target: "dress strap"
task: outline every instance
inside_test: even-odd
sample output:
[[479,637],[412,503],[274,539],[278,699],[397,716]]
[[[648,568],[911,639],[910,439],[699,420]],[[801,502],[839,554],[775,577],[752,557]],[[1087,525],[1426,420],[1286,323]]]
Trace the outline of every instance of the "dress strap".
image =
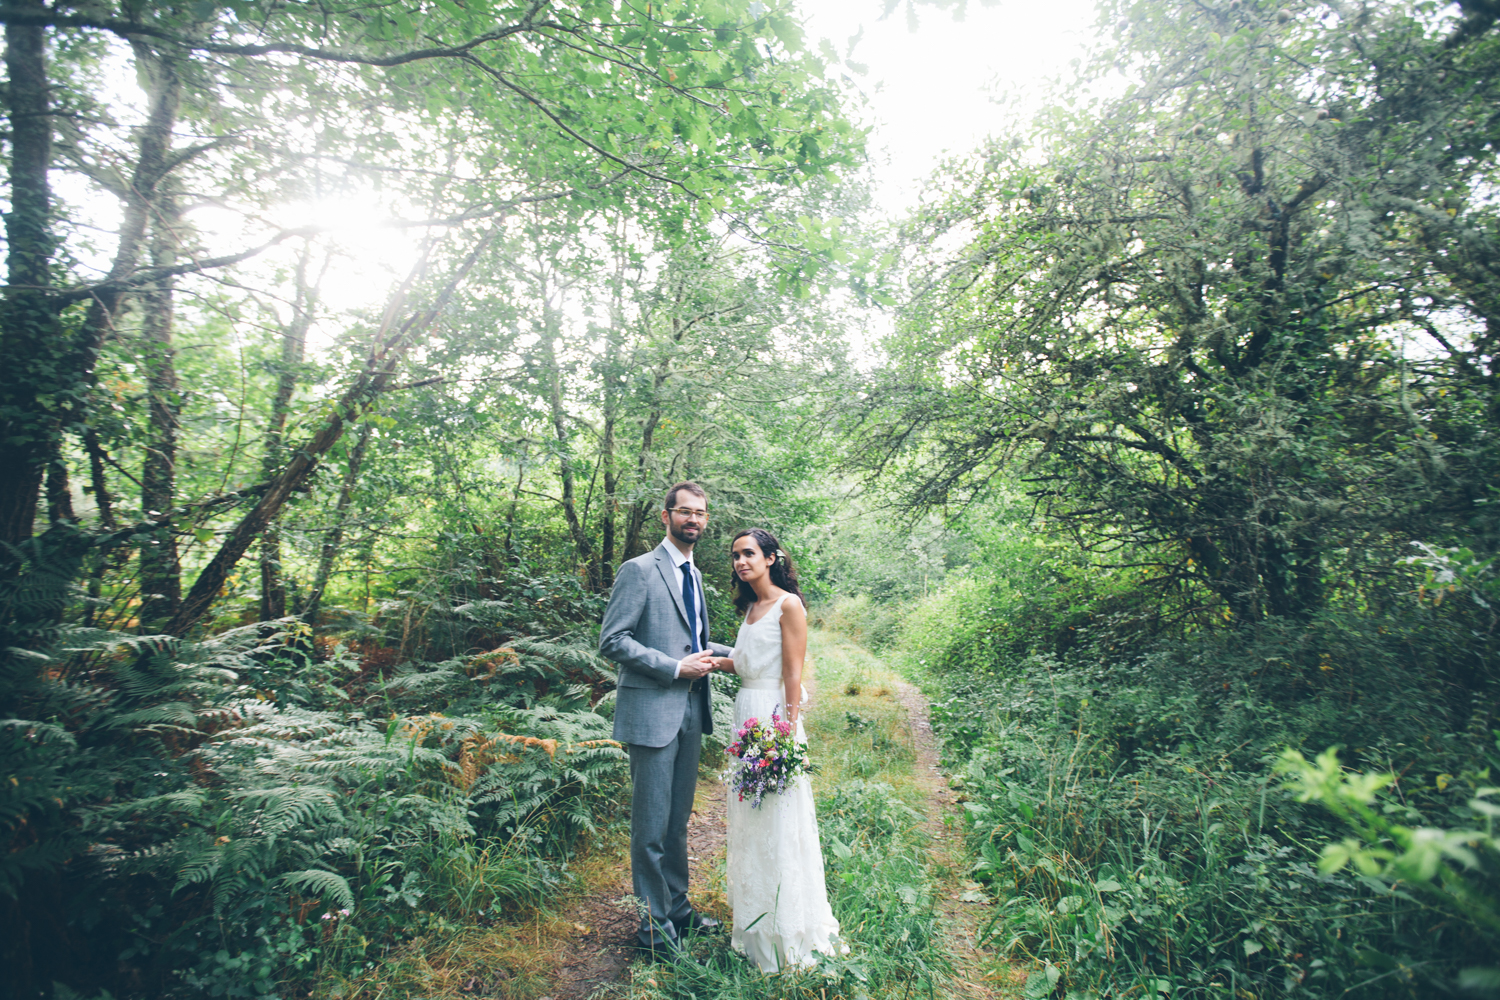
[[766,613],[761,620],[774,617],[777,621],[781,617],[784,601],[792,595],[788,592],[783,594]]

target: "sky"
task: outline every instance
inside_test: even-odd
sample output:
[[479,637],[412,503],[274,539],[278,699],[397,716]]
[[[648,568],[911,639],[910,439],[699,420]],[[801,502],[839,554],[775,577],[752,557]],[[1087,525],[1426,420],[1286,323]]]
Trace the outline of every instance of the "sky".
[[971,2],[961,22],[951,12],[924,5],[916,6],[917,30],[911,30],[904,4],[883,21],[884,0],[799,0],[810,41],[828,37],[842,56],[850,38],[864,31],[848,59],[868,66],[868,75],[851,77],[870,101],[864,116],[875,127],[870,139],[877,189],[874,203],[887,215],[897,215],[915,205],[923,183],[946,156],[973,150],[986,136],[1002,130],[1005,119],[996,99],[1037,97],[1046,81],[1068,72],[1070,60],[1080,56],[1093,19],[1094,0],[1000,0],[987,8]]

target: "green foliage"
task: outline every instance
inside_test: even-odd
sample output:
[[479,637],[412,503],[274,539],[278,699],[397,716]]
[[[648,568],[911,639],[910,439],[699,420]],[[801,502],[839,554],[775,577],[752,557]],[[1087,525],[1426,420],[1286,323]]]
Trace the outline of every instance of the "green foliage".
[[357,968],[452,907],[499,916],[558,883],[577,840],[611,820],[625,774],[624,755],[608,738],[609,721],[591,711],[578,674],[600,679],[591,646],[519,638],[499,656],[509,674],[480,657],[433,665],[408,665],[372,682],[346,643],[320,647],[310,629],[294,620],[256,624],[193,642],[56,625],[87,539],[62,526],[30,543],[29,556],[8,579],[9,624],[32,649],[12,646],[5,701],[18,714],[0,730],[0,750],[9,780],[0,790],[6,837],[0,887],[18,905],[74,934],[90,934],[105,965],[55,971],[77,982],[111,983],[121,967],[156,991],[184,984],[212,996],[268,996],[325,968]]
[[[933,719],[964,799],[976,878],[990,885],[998,903],[986,934],[1001,950],[1045,963],[1033,987],[1117,996],[1141,989],[1185,995],[1412,997],[1456,986],[1461,956],[1484,954],[1487,932],[1473,915],[1410,884],[1413,874],[1462,886],[1478,900],[1494,893],[1487,869],[1466,867],[1461,852],[1478,861],[1475,790],[1500,760],[1493,752],[1495,655],[1488,607],[1470,600],[1390,602],[1379,615],[1367,609],[1334,610],[1303,621],[1268,620],[1253,628],[1144,633],[1138,593],[1085,572],[1050,574],[1045,562],[1003,556],[993,564],[998,574],[973,577],[910,609],[898,651],[934,690]],[[1268,771],[1286,747],[1342,745],[1358,760],[1401,776],[1401,798],[1384,813],[1357,812],[1327,757],[1300,798],[1326,801],[1360,822],[1341,859],[1360,857],[1380,870],[1364,873],[1316,863],[1314,845],[1338,836],[1325,817],[1279,790]],[[1078,621],[1076,638],[1058,648],[1058,622]],[[1388,868],[1409,849],[1409,870]]]
[[860,594],[853,596],[843,596],[815,606],[815,624],[846,636],[865,647],[877,651],[885,649],[896,639],[905,617],[899,606],[888,601],[872,599],[869,595]]
[[511,908],[520,903],[537,903],[561,881],[556,871],[532,851],[530,831],[523,826],[507,840],[481,843],[469,838],[456,839],[443,847],[425,882],[428,903],[437,911],[461,919],[481,918]]
[[[1394,821],[1393,816],[1421,817],[1412,807],[1378,796],[1396,781],[1393,773],[1345,773],[1333,749],[1318,755],[1315,765],[1296,750],[1285,751],[1275,770],[1286,775],[1299,801],[1319,801],[1355,832],[1357,836],[1324,846],[1318,868],[1332,874],[1351,864],[1366,880],[1378,879],[1392,895],[1424,902],[1451,915],[1459,924],[1464,962],[1500,962],[1500,907],[1496,903],[1500,879],[1500,841],[1495,838],[1495,818],[1500,815],[1500,806],[1491,800],[1500,790],[1493,787],[1476,788],[1466,808],[1482,828],[1413,827]],[[1461,969],[1453,985],[1479,993],[1494,992],[1500,968],[1478,965]],[[1489,768],[1474,777],[1488,779]],[[1440,988],[1447,985],[1440,978],[1433,984]]]
[[840,785],[818,802],[820,829],[830,881],[830,901],[846,938],[865,945],[850,970],[869,978],[872,988],[898,989],[905,983],[932,989],[950,969],[933,906],[931,878],[918,827],[922,817],[898,798],[888,784],[855,780]]
[[1353,10],[1313,3],[1102,2],[1100,43],[1052,105],[955,167],[934,205],[911,221],[906,237],[915,268],[899,331],[885,344],[891,363],[851,422],[850,460],[907,510],[952,512],[1025,482],[1045,519],[1112,563],[1146,569],[1164,590],[1206,590],[1239,621],[1312,613],[1387,572],[1414,536],[1449,544],[1463,534],[1494,546],[1494,396],[1496,207],[1482,192],[1496,177],[1493,65],[1500,51],[1489,14],[1461,22],[1459,10],[1403,1]]

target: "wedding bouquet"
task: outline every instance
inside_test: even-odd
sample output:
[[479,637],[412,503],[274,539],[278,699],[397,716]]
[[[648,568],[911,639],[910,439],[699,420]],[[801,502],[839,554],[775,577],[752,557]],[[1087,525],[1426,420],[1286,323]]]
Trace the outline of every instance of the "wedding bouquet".
[[770,721],[766,722],[751,717],[737,730],[736,739],[724,751],[740,761],[730,780],[731,788],[737,792],[741,802],[750,796],[752,808],[758,808],[765,793],[781,793],[798,776],[811,773],[816,769],[807,756],[807,746],[795,738],[792,725],[773,710]]

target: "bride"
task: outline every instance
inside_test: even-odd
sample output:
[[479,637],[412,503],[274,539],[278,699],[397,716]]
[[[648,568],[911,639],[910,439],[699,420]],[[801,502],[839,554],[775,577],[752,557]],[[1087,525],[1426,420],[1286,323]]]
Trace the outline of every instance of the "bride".
[[[732,945],[768,974],[786,967],[815,965],[814,951],[832,955],[836,952],[839,927],[828,903],[816,815],[809,779],[803,774],[781,793],[766,794],[758,809],[731,793],[728,804],[727,894],[733,913]],[[797,740],[807,741],[800,716],[804,695],[801,678],[807,642],[807,620],[793,564],[773,535],[763,529],[749,529],[736,535],[731,544],[736,608],[745,616],[731,657],[715,659],[716,668],[738,674],[742,682],[733,708],[736,730],[750,718],[768,719],[775,709],[794,725]]]

